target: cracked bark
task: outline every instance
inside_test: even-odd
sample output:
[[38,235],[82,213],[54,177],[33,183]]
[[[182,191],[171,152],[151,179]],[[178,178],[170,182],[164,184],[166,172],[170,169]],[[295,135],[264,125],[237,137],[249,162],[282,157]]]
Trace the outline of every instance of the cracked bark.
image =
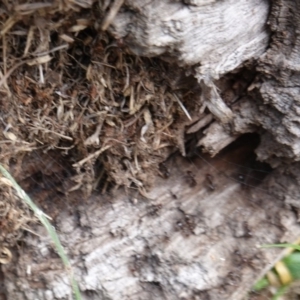
[[[122,38],[131,51],[138,55],[155,56],[183,65],[202,85],[203,104],[211,113],[205,113],[205,130],[197,141],[198,145],[214,156],[244,133],[256,132],[260,137],[260,142],[255,151],[259,160],[267,162],[277,168],[265,177],[259,186],[250,182],[260,174],[246,177],[248,189],[243,188],[238,176],[241,162],[249,162],[253,147],[252,138],[247,138],[212,159],[200,154],[191,160],[176,156],[166,162],[172,176],[164,180],[157,178],[155,186],[147,199],[118,192],[109,196],[94,196],[86,203],[73,210],[67,207],[61,212],[56,221],[56,226],[72,262],[85,299],[241,299],[257,278],[282,254],[277,250],[260,250],[257,245],[282,241],[292,242],[300,234],[297,212],[299,208],[300,155],[299,132],[299,15],[300,1],[280,0],[270,2],[262,0],[250,1],[188,1],[180,2],[127,0],[109,29],[116,38]],[[28,236],[24,246],[15,250],[13,264],[1,267],[5,274],[5,288],[8,299],[68,299],[70,292],[68,278],[42,229],[37,227],[40,237]],[[231,103],[226,102],[214,87],[230,72],[234,74],[247,64],[255,65],[255,77],[242,94]],[[195,131],[202,130],[202,124],[197,124]],[[219,104],[217,111],[212,103]],[[237,164],[223,163],[229,160]],[[212,88],[207,92],[203,91],[208,87]]]

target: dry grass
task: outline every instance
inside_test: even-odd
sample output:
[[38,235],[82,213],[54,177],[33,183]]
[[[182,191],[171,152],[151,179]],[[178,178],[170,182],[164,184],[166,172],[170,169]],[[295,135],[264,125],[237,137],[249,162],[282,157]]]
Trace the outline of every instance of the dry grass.
[[[196,100],[198,91],[193,78],[185,76],[184,71],[156,59],[141,58],[128,54],[120,41],[113,40],[104,31],[122,5],[122,1],[116,1],[111,7],[108,1],[77,0],[51,1],[19,1],[7,0],[0,3],[0,41],[0,103],[1,109],[0,124],[3,128],[0,132],[0,162],[7,166],[14,166],[12,175],[17,179],[23,177],[24,169],[23,161],[29,153],[37,151],[46,153],[51,150],[61,151],[72,168],[72,184],[62,192],[67,194],[81,189],[87,197],[97,188],[104,194],[110,186],[134,189],[145,195],[153,182],[154,175],[160,174],[159,166],[170,154],[178,149],[184,154],[184,127],[200,119],[201,102]],[[1,195],[9,196],[8,190]],[[17,213],[11,210],[9,216]],[[23,217],[13,217],[23,221]],[[18,207],[17,214],[22,214]]]
[[21,201],[17,193],[13,187],[11,181],[3,177],[0,177],[0,250],[0,263],[4,264],[10,262],[12,257],[10,252],[7,247],[14,246],[16,242],[20,239],[24,231],[24,229],[30,231],[29,225],[37,221],[33,214],[29,209],[28,206]]

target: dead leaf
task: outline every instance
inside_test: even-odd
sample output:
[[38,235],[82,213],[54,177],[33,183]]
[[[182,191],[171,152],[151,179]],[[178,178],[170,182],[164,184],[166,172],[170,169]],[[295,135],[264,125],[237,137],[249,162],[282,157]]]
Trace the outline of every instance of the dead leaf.
[[10,132],[3,132],[4,136],[8,139],[12,141],[17,141],[18,139],[16,135],[14,133]]
[[11,261],[12,257],[12,253],[11,252],[8,248],[4,247],[0,247],[0,263],[3,264],[7,264]]

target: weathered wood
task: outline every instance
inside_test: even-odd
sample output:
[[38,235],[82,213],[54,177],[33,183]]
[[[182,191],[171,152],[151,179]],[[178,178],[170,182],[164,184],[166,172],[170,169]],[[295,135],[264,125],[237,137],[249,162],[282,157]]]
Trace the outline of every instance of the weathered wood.
[[[268,40],[268,33],[266,22],[269,6],[268,1],[201,1],[183,3],[162,1],[152,2],[131,0],[126,2],[129,10],[119,13],[113,22],[114,26],[111,30],[117,38],[123,38],[130,50],[139,55],[149,56],[158,55],[175,60],[180,64],[187,65],[201,64],[195,70],[195,76],[200,81],[204,81],[205,85],[201,88],[204,95],[203,101],[218,120],[224,123],[232,120],[232,113],[215,92],[205,92],[206,87],[214,84],[209,79],[216,79],[243,64],[246,60],[258,58],[265,51]],[[252,113],[252,119],[248,118],[248,123],[263,127],[268,133],[263,134],[262,145],[257,152],[261,161],[270,158],[273,154],[277,157],[285,157],[295,160],[300,160],[298,97],[299,93],[299,64],[298,60],[299,48],[299,34],[298,1],[273,1],[271,16],[269,22],[270,28],[273,33],[271,46],[265,54],[260,58],[259,69],[261,75],[252,88],[255,88],[254,99],[258,100],[254,106],[254,100],[249,99],[256,113]],[[269,151],[269,146],[263,147],[274,140],[273,145],[278,144],[274,153]],[[196,4],[196,6],[186,5],[186,3]],[[206,144],[207,148],[216,146]]]
[[231,123],[231,126],[225,126],[217,122],[212,122],[203,132],[204,136],[199,140],[197,146],[203,148],[203,152],[208,152],[212,156],[214,156],[231,143],[238,138],[241,134],[254,132],[257,130],[258,126],[255,125],[254,120],[258,112],[256,107],[251,104],[252,98],[248,97],[244,97],[232,106],[234,117]]
[[222,75],[234,70],[250,59],[257,59],[266,49],[269,36],[265,25],[267,18],[269,6],[268,1],[263,0],[249,1],[244,0],[236,1],[232,0],[211,2],[203,1],[197,1],[195,6],[179,2],[157,1],[138,1],[132,0],[126,2],[127,10],[118,14],[112,24],[111,31],[116,38],[124,40],[126,44],[133,53],[144,56],[154,56],[159,55],[163,58],[181,65],[194,66],[195,76],[201,84],[203,103],[220,122],[227,123],[232,120],[232,112],[224,102],[219,95],[213,81]]
[[169,61],[172,57],[177,62],[184,65],[190,65],[201,64],[197,70],[198,76],[218,78],[219,76],[235,69],[245,61],[252,58],[257,58],[265,51],[269,37],[265,26],[268,14],[269,6],[268,1],[262,0],[249,1],[245,0],[207,1],[198,1],[197,6],[188,5],[178,1],[152,1],[128,0],[126,4],[127,9],[117,15],[110,30],[116,38],[122,38],[133,53],[144,56],[151,56],[164,55]]
[[[198,158],[191,162],[178,157],[168,162],[172,176],[164,180],[157,178],[155,188],[150,192],[148,201],[137,194],[129,195],[118,191],[112,196],[95,196],[70,214],[63,210],[56,221],[56,226],[71,258],[85,299],[242,299],[243,294],[278,256],[279,250],[260,250],[257,246],[266,243],[293,241],[300,233],[298,223],[300,174],[299,164],[283,165],[284,159],[291,161],[299,160],[299,38],[299,1],[273,0],[269,23],[273,36],[267,52],[262,56],[268,44],[269,33],[265,25],[270,3],[264,0],[190,1],[176,2],[127,0],[125,4],[127,8],[119,12],[110,29],[116,38],[124,39],[126,45],[137,55],[158,56],[187,67],[202,84],[202,91],[210,87],[202,99],[204,108],[208,107],[217,119],[211,126],[212,116],[207,114],[204,121],[199,120],[196,131],[208,126],[197,144],[214,156],[243,133],[260,131],[261,143],[257,150],[258,157],[280,167],[270,175],[262,186],[251,188],[251,180],[244,185],[236,179],[241,167],[224,163],[224,159],[232,161],[244,150],[233,151],[213,160]],[[1,267],[5,272],[5,283],[8,299],[65,299],[70,297],[68,278],[42,229],[39,228],[40,237],[28,236],[25,246],[15,252],[13,264]],[[248,89],[249,93],[229,104],[216,93],[217,79],[243,65],[248,60],[260,58],[257,77]],[[218,104],[222,108],[216,112],[212,103]]]
[[[283,162],[299,161],[300,157],[300,146],[299,139],[300,135],[299,126],[300,115],[299,104],[299,53],[300,49],[299,34],[296,28],[300,28],[300,22],[298,16],[299,2],[295,1],[273,1],[272,12],[269,23],[273,33],[271,46],[268,50],[259,60],[258,70],[260,72],[255,81],[249,88],[250,94],[253,97],[248,99],[248,108],[234,112],[234,124],[243,118],[248,125],[259,126],[265,130],[261,136],[261,143],[256,152],[260,160],[265,161],[269,161],[273,166],[277,166]],[[223,147],[219,147],[215,144],[211,144],[203,140],[198,143],[208,149],[215,148],[214,154]],[[233,133],[244,132],[250,130],[246,128],[237,129],[235,124]],[[224,130],[220,128],[220,136]],[[230,137],[230,132],[226,134]],[[245,119],[245,112],[247,115]]]
[[[155,187],[148,196],[152,199],[143,199],[137,194],[127,195],[118,192],[112,197],[95,196],[74,210],[67,209],[62,211],[56,221],[56,227],[72,261],[79,284],[85,299],[221,299],[242,300],[245,291],[251,287],[260,272],[265,268],[266,263],[275,259],[280,251],[272,249],[257,249],[258,245],[294,239],[300,232],[294,213],[287,207],[283,209],[281,197],[285,191],[280,182],[289,181],[290,176],[275,174],[269,183],[256,189],[245,186],[238,180],[239,166],[226,163],[234,155],[236,164],[249,159],[249,150],[244,146],[232,150],[213,160],[206,157],[189,160],[176,156],[166,163],[171,175],[168,179],[157,178]],[[37,232],[39,236],[27,236],[26,246],[21,248],[12,265],[4,266],[5,277],[8,299],[68,299],[70,292],[68,285],[68,277],[43,230],[39,228]],[[276,197],[267,192],[268,186],[278,193]],[[299,191],[297,185],[292,185],[289,190]],[[250,186],[254,173],[246,181]],[[299,177],[299,172],[294,169],[294,175]]]
[[[257,120],[268,133],[262,144],[257,151],[259,159],[272,161],[274,165],[278,165],[283,158],[287,158],[290,161],[300,161],[300,132],[299,128],[300,112],[299,107],[300,103],[299,92],[300,73],[299,64],[299,59],[300,43],[299,32],[300,24],[299,15],[300,1],[282,1],[274,1],[272,5],[272,11],[269,23],[273,33],[271,46],[260,60],[259,68],[261,75],[257,85],[256,94],[255,94],[260,112],[257,116]],[[268,145],[269,141],[275,146],[271,150]]]

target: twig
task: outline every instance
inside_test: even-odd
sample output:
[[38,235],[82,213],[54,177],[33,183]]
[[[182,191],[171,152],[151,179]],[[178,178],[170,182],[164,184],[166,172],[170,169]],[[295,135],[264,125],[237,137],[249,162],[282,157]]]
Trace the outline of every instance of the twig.
[[[4,84],[10,75],[18,68],[24,64],[34,65],[39,63],[38,59],[36,58],[34,59],[29,59],[21,61],[9,69],[7,73],[4,74],[0,81],[0,87]],[[63,45],[56,47],[46,52],[37,54],[35,55],[40,56],[45,53],[52,53],[59,50],[67,48],[68,46],[67,44],[63,44]],[[41,63],[46,63],[44,62],[43,62]]]
[[29,126],[31,127],[38,130],[44,131],[46,133],[52,133],[58,136],[67,140],[73,141],[73,138],[59,133],[52,130],[46,129],[41,127],[35,126]]
[[180,100],[176,94],[173,94],[175,98],[186,115],[191,122],[192,120],[192,119],[189,113],[186,108],[185,108],[183,104]]
[[38,53],[34,53],[35,56],[44,56],[48,54],[53,53],[60,50],[66,49],[70,46],[67,44],[63,44],[59,46],[58,46],[47,51],[42,52]]
[[102,26],[102,30],[105,31],[109,26],[117,14],[122,5],[124,1],[125,0],[115,0],[115,1],[111,7],[110,10],[106,16],[103,22]]
[[1,79],[0,82],[0,88],[4,83],[5,85],[6,81],[11,74],[19,67],[28,62],[30,60],[24,60],[26,61],[22,61],[16,64],[11,68],[8,71]]
[[95,157],[99,156],[101,153],[108,149],[112,147],[111,145],[109,145],[102,147],[102,148],[95,152],[91,154],[85,158],[78,162],[74,164],[73,163],[73,167],[79,167],[81,166],[86,162],[94,158]]

